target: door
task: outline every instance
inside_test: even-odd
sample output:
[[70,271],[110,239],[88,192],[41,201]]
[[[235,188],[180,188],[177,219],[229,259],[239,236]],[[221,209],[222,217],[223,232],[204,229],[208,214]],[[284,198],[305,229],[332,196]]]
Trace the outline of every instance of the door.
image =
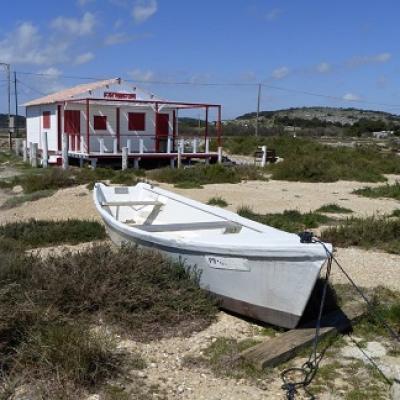
[[157,113],[156,116],[156,152],[166,152],[167,148],[167,140],[169,132],[169,114],[165,113]]
[[72,151],[80,151],[80,110],[64,110],[64,131],[68,134],[70,146]]

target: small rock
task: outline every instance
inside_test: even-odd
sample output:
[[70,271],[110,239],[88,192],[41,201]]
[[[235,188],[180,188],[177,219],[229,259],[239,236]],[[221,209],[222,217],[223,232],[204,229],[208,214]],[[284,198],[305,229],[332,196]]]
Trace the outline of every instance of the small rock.
[[183,393],[185,389],[184,386],[178,386],[177,391],[178,395],[179,394]]
[[89,396],[85,399],[88,400],[99,400],[100,398],[100,396],[98,394],[94,394]]
[[21,185],[17,185],[13,187],[12,192],[15,194],[19,194],[23,192],[23,189]]
[[142,371],[138,371],[137,374],[137,376],[143,378],[147,377],[146,373]]
[[368,362],[368,358],[377,358],[382,357],[386,355],[386,350],[383,345],[378,342],[368,342],[366,348],[360,348],[353,346],[345,346],[342,350],[342,355],[347,358],[353,358],[358,359],[364,362]]
[[155,363],[150,363],[149,366],[151,368],[157,368],[157,364]]
[[400,383],[394,382],[392,386],[391,385],[390,395],[391,400],[400,400]]

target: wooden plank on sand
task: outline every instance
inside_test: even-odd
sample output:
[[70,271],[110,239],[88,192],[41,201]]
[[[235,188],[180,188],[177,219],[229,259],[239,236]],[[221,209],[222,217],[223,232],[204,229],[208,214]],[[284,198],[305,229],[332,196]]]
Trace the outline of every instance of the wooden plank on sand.
[[[315,320],[297,329],[291,330],[257,345],[243,351],[240,356],[255,367],[260,370],[267,367],[273,367],[287,361],[295,356],[300,350],[313,343],[315,332]],[[360,302],[355,303],[350,303],[344,306],[342,310],[335,311],[324,316],[321,322],[320,339],[330,335],[335,335],[339,332],[345,331],[363,315],[365,311]]]

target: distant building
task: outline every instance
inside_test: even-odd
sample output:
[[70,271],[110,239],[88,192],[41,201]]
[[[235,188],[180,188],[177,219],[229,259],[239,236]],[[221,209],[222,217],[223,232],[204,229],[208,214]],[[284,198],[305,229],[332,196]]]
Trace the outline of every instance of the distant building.
[[387,138],[393,136],[394,132],[395,131],[380,131],[376,132],[373,132],[372,134],[374,138],[378,139],[382,139]]

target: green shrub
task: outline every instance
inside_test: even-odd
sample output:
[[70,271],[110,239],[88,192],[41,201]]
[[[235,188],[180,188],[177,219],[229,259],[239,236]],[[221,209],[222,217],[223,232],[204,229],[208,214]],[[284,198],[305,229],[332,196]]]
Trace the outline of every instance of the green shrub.
[[377,182],[386,180],[382,174],[400,173],[400,159],[395,155],[381,153],[378,147],[351,148],[341,147],[336,148],[331,146],[323,145],[315,141],[297,138],[283,137],[266,138],[242,137],[235,137],[224,140],[224,147],[233,154],[252,154],[261,144],[276,150],[277,155],[284,158],[283,162],[268,167],[273,179],[294,181],[317,182],[334,182],[340,180],[351,180],[367,182]]
[[250,207],[242,206],[237,211],[239,215],[257,222],[290,232],[299,232],[305,229],[315,228],[322,224],[328,223],[331,220],[327,216],[317,213],[311,211],[303,214],[296,210],[286,210],[282,213],[260,214],[255,213]]
[[54,190],[42,190],[31,193],[19,195],[18,196],[14,196],[8,199],[2,204],[0,208],[3,209],[8,209],[16,207],[26,202],[36,201],[40,199],[52,196],[55,193]]
[[222,207],[227,207],[228,205],[228,204],[222,197],[218,196],[217,196],[209,199],[207,203],[208,205],[212,205]]
[[366,187],[359,189],[355,190],[353,193],[363,196],[367,197],[376,198],[383,197],[392,198],[400,200],[400,182],[396,182],[395,184],[391,185],[388,184],[376,187]]
[[30,248],[53,245],[57,245],[65,243],[74,244],[96,240],[106,239],[105,229],[103,225],[95,221],[76,220],[72,219],[64,221],[56,221],[36,220],[32,219],[26,222],[21,222],[9,223],[4,225],[0,225],[0,238],[18,241],[21,245]]
[[[217,310],[214,300],[203,291],[181,265],[172,264],[157,253],[144,251],[131,247],[116,249],[107,245],[101,245],[77,252],[65,252],[61,254],[53,254],[44,259],[40,255],[9,251],[0,253],[0,371],[0,385],[17,377],[19,384],[33,383],[35,388],[37,380],[45,383],[45,398],[59,398],[55,393],[56,389],[66,398],[81,398],[80,388],[91,388],[119,375],[125,359],[120,350],[116,353],[115,342],[99,326],[105,324],[108,331],[124,333],[138,340],[146,341],[156,338],[190,334],[207,326],[215,317]],[[144,362],[139,356],[131,354],[129,368],[144,368]]]
[[400,254],[400,220],[387,217],[373,217],[363,218],[350,218],[336,226],[328,228],[322,232],[322,239],[335,245],[344,247],[353,246],[359,246],[367,249],[374,248],[380,249],[392,253]]
[[322,206],[316,210],[317,212],[330,213],[351,213],[354,212],[350,209],[340,206],[339,205],[334,203],[330,203]]
[[198,187],[205,184],[230,183],[238,183],[244,180],[266,180],[263,169],[255,167],[243,166],[226,166],[219,164],[213,164],[215,165],[206,166],[200,165],[188,168],[175,169],[173,168],[165,168],[153,170],[148,172],[147,175],[149,178],[157,181],[180,185],[180,187]]

